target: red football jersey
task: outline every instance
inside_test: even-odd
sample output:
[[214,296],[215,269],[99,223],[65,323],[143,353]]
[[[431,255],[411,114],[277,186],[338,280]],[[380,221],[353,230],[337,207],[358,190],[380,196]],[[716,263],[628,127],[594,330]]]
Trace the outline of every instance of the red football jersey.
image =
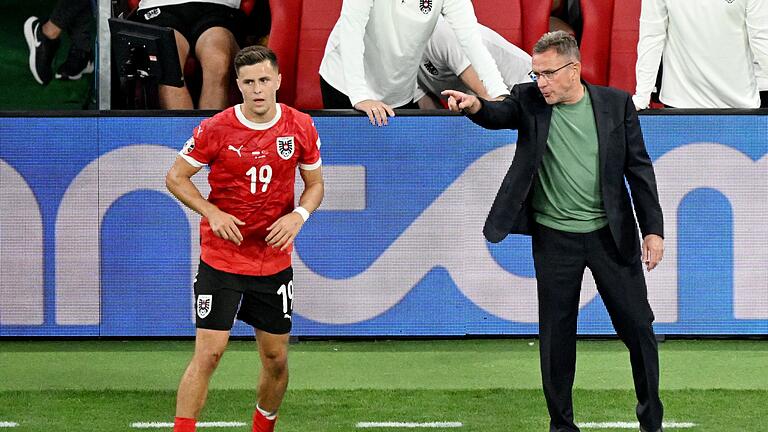
[[322,164],[319,151],[320,141],[311,117],[283,104],[277,104],[275,118],[267,123],[254,123],[245,118],[239,104],[201,122],[179,154],[194,167],[210,166],[208,180],[211,190],[208,200],[223,211],[236,217],[246,224],[238,227],[244,238],[239,246],[216,236],[205,218],[200,221],[201,259],[218,270],[245,275],[273,275],[291,265],[291,247],[281,251],[266,244],[267,228],[280,217],[293,211],[296,167],[306,170],[317,169]]

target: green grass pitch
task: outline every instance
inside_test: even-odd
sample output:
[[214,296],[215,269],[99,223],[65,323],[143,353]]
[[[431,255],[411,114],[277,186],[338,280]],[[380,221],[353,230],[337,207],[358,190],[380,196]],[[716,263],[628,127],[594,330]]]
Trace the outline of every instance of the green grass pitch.
[[[301,342],[290,346],[291,381],[278,424],[278,431],[314,431],[415,430],[402,428],[356,429],[357,422],[461,422],[462,428],[415,429],[439,431],[547,431],[547,419],[540,383],[536,340],[445,340],[441,341]],[[0,341],[0,422],[19,424],[8,431],[132,431],[131,422],[172,422],[176,385],[192,352],[192,341],[59,341]],[[709,340],[705,341],[670,341],[660,344],[662,397],[666,412],[665,421],[696,424],[688,431],[762,431],[768,411],[768,341]],[[575,389],[575,407],[577,423],[634,422],[634,397],[627,352],[618,341],[580,341]],[[228,428],[198,428],[203,431],[247,431],[253,406],[259,365],[254,342],[232,341],[212,382],[208,403],[199,421],[242,422],[247,426]]]

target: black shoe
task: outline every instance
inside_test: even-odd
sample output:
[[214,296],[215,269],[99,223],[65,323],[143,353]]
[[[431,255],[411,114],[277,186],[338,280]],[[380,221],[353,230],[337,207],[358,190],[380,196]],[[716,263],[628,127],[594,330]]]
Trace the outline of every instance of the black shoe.
[[29,64],[30,70],[34,78],[39,84],[44,85],[48,84],[53,78],[53,74],[52,63],[60,42],[58,39],[54,40],[48,39],[42,32],[42,27],[43,23],[36,16],[31,16],[26,21],[24,25],[24,34],[30,51],[29,58]]
[[55,78],[61,80],[78,80],[86,73],[93,73],[94,69],[94,64],[91,58],[91,53],[75,48],[70,48],[68,55],[65,61],[58,69],[55,75]]

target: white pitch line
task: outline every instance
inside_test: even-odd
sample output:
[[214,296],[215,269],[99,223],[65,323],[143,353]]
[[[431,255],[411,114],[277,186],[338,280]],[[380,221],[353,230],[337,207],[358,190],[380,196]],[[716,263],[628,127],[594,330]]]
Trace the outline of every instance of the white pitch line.
[[[637,430],[639,427],[639,422],[588,422],[586,423],[579,423],[579,427],[587,429],[606,429],[610,428],[629,429],[633,429]],[[685,422],[663,422],[663,428],[667,429],[678,428],[693,428],[697,426],[697,423]]]
[[424,422],[420,423],[416,422],[358,422],[356,425],[357,428],[458,428],[464,425],[460,422]]
[[[223,428],[242,427],[247,425],[243,422],[197,422],[196,425],[199,428],[204,428],[208,427],[213,428]],[[171,422],[135,422],[130,425],[133,428],[142,429],[165,428],[171,428],[175,425]]]
[[19,426],[19,424],[15,422],[5,421],[0,421],[0,428],[11,428]]

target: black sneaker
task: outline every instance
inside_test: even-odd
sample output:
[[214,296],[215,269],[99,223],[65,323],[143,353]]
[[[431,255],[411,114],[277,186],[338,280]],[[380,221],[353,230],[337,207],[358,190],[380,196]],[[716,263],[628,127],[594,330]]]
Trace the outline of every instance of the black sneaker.
[[78,80],[86,73],[94,73],[94,64],[91,58],[91,53],[79,49],[71,48],[65,61],[58,69],[55,75],[55,78],[61,80]]
[[42,32],[42,27],[43,23],[36,16],[31,16],[26,21],[24,25],[24,34],[30,51],[29,58],[29,64],[30,70],[34,78],[39,84],[44,85],[48,84],[53,78],[53,74],[52,63],[60,42],[58,39],[54,40],[48,39]]

